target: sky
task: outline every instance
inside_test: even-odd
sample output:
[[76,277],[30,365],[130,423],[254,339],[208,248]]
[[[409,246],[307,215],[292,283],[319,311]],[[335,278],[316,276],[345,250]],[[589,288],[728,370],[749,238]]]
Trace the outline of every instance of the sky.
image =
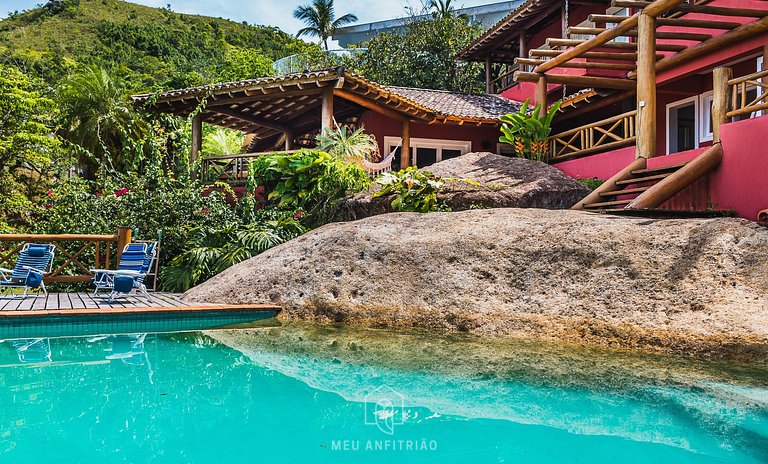
[[[156,7],[163,7],[170,3],[172,10],[180,13],[197,14],[228,19],[239,22],[246,21],[251,24],[259,24],[276,26],[285,31],[294,34],[302,27],[301,23],[292,17],[293,10],[299,5],[312,3],[310,0],[131,0],[135,3]],[[360,23],[403,17],[407,6],[421,6],[421,0],[335,0],[337,16],[347,13],[353,13],[358,16]],[[0,14],[3,18],[12,11],[33,8],[45,0],[0,0]],[[465,0],[456,2],[458,8],[494,3],[501,0]]]

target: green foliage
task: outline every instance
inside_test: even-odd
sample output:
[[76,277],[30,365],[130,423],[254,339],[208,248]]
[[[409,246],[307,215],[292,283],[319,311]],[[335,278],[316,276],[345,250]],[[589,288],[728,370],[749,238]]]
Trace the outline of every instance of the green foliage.
[[535,107],[532,113],[528,115],[529,100],[526,100],[518,112],[505,115],[500,118],[503,124],[501,128],[502,136],[498,139],[502,143],[506,143],[515,147],[518,156],[537,161],[546,161],[549,154],[547,139],[551,131],[551,123],[560,106],[561,102],[556,102],[546,114],[540,114],[543,108],[540,104]]
[[36,85],[33,81],[13,67],[0,65],[0,229],[9,229],[9,223],[16,225],[28,218],[32,212],[34,201],[42,197],[57,172],[57,164],[64,156],[59,139],[51,136],[57,115],[55,103],[35,90]]
[[344,162],[324,152],[313,150],[301,150],[291,154],[279,153],[258,157],[249,167],[249,184],[264,186],[269,193],[268,200],[273,201],[281,209],[306,211],[308,224],[317,225],[333,219],[336,215],[340,200],[346,196],[369,188],[370,182],[367,174],[358,166]]
[[346,25],[356,22],[359,19],[353,14],[346,14],[336,19],[334,8],[334,0],[313,0],[312,4],[300,6],[294,9],[293,17],[303,22],[307,26],[298,31],[297,36],[308,35],[315,36],[320,38],[325,50],[328,50],[328,38],[334,35],[338,29]]
[[161,274],[164,289],[179,292],[184,291],[240,262],[248,259],[270,248],[283,243],[304,233],[306,230],[292,213],[274,210],[267,210],[259,213],[259,217],[249,224],[231,224],[213,229],[204,227],[193,229],[184,243],[184,252],[174,257]]
[[150,132],[150,125],[139,116],[130,103],[126,90],[119,81],[115,80],[106,69],[91,65],[79,73],[69,76],[58,89],[57,96],[62,108],[63,124],[61,132],[62,136],[73,145],[81,157],[81,161],[90,173],[99,167],[121,172],[135,170],[138,162],[142,161],[149,148],[146,142]]
[[582,179],[578,179],[583,185],[594,191],[595,190],[603,184],[606,181],[601,179],[595,178],[586,178]]
[[225,54],[223,61],[217,74],[217,81],[222,82],[230,82],[269,76],[274,75],[273,62],[274,60],[254,49],[248,49],[236,47],[230,47]]
[[316,139],[318,143],[318,150],[326,152],[338,159],[350,163],[360,164],[364,160],[372,161],[378,152],[378,145],[374,136],[366,133],[363,126],[353,131],[345,126],[341,126],[333,130],[327,129],[322,135],[318,135]]
[[392,194],[396,195],[391,204],[393,210],[398,211],[418,212],[447,211],[447,207],[437,204],[437,194],[444,185],[444,181],[427,171],[422,171],[412,166],[398,172],[387,172],[377,178],[376,182],[382,188],[373,195],[377,197]]
[[208,156],[219,156],[237,154],[241,152],[244,141],[244,135],[240,132],[218,127],[203,138],[202,145],[202,151]]
[[477,63],[458,63],[454,56],[482,32],[481,26],[471,24],[467,18],[455,15],[435,16],[427,20],[408,19],[403,31],[382,33],[375,36],[366,44],[368,52],[357,55],[352,68],[372,80],[381,84],[477,93],[485,91],[483,68]]

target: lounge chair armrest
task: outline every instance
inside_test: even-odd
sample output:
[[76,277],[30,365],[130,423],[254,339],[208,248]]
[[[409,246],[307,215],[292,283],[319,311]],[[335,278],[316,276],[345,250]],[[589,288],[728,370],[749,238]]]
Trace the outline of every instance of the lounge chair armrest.
[[22,268],[29,270],[37,272],[41,274],[45,275],[49,273],[50,272],[46,271],[31,267],[32,266],[25,266]]
[[95,269],[90,269],[90,273],[91,272],[95,274],[119,275],[138,276],[143,275],[142,273],[137,271],[123,270],[117,270]]
[[13,271],[12,269],[2,268],[0,268],[0,273],[12,273]]

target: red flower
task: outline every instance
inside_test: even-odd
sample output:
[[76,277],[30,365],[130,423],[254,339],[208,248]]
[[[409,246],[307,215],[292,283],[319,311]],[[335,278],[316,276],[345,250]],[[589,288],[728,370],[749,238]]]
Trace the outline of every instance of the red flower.
[[299,218],[303,217],[304,213],[300,211],[298,211],[293,215],[294,219],[301,219]]
[[97,193],[96,194],[97,197],[102,197],[104,196],[103,193],[99,193],[101,192]]
[[206,215],[211,213],[211,211],[207,209],[202,209],[198,212],[201,214]]
[[55,197],[55,195],[51,189],[48,189],[47,194],[48,197]]
[[119,197],[127,194],[128,193],[128,189],[124,187],[124,188],[116,190],[114,191],[115,196]]

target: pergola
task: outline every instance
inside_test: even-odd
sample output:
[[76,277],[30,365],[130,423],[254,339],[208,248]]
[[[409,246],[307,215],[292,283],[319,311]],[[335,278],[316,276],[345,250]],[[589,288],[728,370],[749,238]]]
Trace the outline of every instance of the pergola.
[[[192,157],[197,158],[201,150],[202,138],[202,122],[241,131],[252,136],[254,146],[263,149],[282,148],[292,150],[295,138],[314,131],[332,128],[335,120],[341,120],[371,110],[400,122],[402,131],[402,150],[407,153],[410,149],[410,123],[499,126],[499,120],[488,112],[443,110],[416,101],[415,89],[402,89],[382,86],[339,68],[305,72],[275,77],[256,79],[169,91],[157,95],[145,94],[133,96],[133,102],[150,110],[192,118]],[[408,156],[402,158],[403,167],[408,166]]]
[[[768,32],[768,10],[689,4],[682,0],[657,0],[652,2],[633,0],[612,0],[612,6],[641,10],[631,16],[591,15],[588,19],[597,24],[618,23],[611,28],[598,28],[570,27],[567,34],[595,36],[587,40],[554,38],[546,40],[549,47],[571,47],[564,50],[551,49],[529,50],[530,58],[517,58],[516,63],[532,66],[532,72],[515,72],[515,80],[536,83],[536,102],[547,102],[547,83],[621,91],[599,102],[601,106],[621,100],[636,94],[637,114],[637,158],[656,157],[656,74],[670,69],[725,47]],[[719,126],[725,122],[728,105],[727,84],[724,88],[716,82],[713,107],[714,142],[719,141]],[[597,69],[626,72],[626,77],[604,77],[566,74],[562,70],[570,68]],[[658,26],[673,26],[677,29],[695,29],[691,31],[657,31]],[[669,40],[693,42],[693,46],[664,42]],[[631,42],[613,41],[619,37],[631,37],[637,39]],[[701,33],[701,29],[725,31],[721,33]],[[701,14],[694,18],[686,17],[692,13]],[[727,75],[719,80],[727,83]]]

